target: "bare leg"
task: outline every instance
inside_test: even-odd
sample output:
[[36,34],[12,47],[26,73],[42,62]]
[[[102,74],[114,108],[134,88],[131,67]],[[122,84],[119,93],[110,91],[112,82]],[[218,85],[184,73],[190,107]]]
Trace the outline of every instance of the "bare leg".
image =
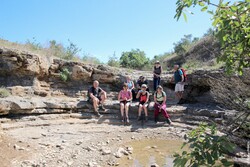
[[148,114],[147,105],[143,105],[144,113],[145,111],[145,115],[147,118]]
[[93,98],[93,106],[95,111],[99,110],[98,109],[99,101],[97,98]]
[[142,116],[141,115],[142,107],[141,103],[139,106],[138,113],[138,117]]
[[129,107],[129,103],[126,103],[125,108],[126,118],[128,118]]
[[121,114],[122,120],[124,116],[124,104],[122,103],[120,103],[120,108]]
[[107,98],[106,93],[104,93],[101,95],[101,99],[100,103],[103,104]]

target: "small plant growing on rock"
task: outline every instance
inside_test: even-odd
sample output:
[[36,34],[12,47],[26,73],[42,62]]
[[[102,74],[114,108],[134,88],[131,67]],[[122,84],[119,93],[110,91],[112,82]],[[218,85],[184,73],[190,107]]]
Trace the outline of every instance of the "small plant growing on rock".
[[60,76],[61,80],[65,82],[69,80],[70,76],[70,73],[68,69],[66,68],[65,68],[60,72]]
[[0,98],[4,98],[9,96],[10,95],[9,90],[8,90],[4,87],[0,87]]
[[183,143],[182,149],[188,144],[190,148],[190,152],[184,151],[180,154],[175,153],[174,166],[177,167],[194,167],[205,166],[209,167],[216,166],[232,166],[233,164],[232,162],[227,160],[225,157],[225,155],[234,150],[234,144],[230,143],[226,136],[221,136],[217,135],[217,130],[216,125],[209,126],[206,124],[201,124],[199,127],[191,131],[185,138],[188,141]]

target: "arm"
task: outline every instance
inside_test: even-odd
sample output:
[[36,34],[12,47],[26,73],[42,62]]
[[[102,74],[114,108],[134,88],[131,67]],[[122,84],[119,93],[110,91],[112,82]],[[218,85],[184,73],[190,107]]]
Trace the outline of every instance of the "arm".
[[162,104],[166,104],[167,96],[165,94],[164,99]]
[[160,70],[160,74],[157,76],[161,76],[162,72],[163,72],[162,67],[161,65]]
[[155,94],[154,96],[154,100],[155,104],[159,104],[157,101],[156,96]]
[[149,100],[149,92],[147,92],[147,99],[145,103],[147,103]]
[[101,92],[100,93],[104,95],[105,99],[107,98],[107,94],[105,90],[104,92],[104,90],[100,88]]
[[181,82],[184,82],[184,75],[181,75],[182,79]]
[[136,96],[137,100],[140,96],[141,92],[139,91]]
[[131,90],[135,88],[134,82],[132,80],[132,86]]
[[129,91],[130,97],[131,98],[126,100],[128,101],[132,101],[133,97],[132,98],[132,93],[133,92]]

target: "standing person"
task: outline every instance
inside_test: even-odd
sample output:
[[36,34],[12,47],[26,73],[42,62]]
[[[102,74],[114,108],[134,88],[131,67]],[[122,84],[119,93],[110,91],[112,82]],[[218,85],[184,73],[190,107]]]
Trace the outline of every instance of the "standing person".
[[136,98],[135,86],[134,83],[128,75],[126,78],[126,82],[125,82],[128,86],[128,91],[129,89],[132,93],[132,100],[134,101]]
[[153,73],[153,79],[154,87],[154,91],[156,91],[158,85],[160,85],[162,70],[162,66],[161,66],[159,61],[156,61],[154,66]]
[[157,90],[154,94],[154,103],[155,101],[154,108],[154,114],[156,124],[158,121],[158,117],[160,112],[162,112],[162,113],[166,119],[167,122],[170,126],[171,122],[170,117],[167,112],[166,107],[166,98],[167,100],[166,94],[163,90],[162,86],[159,85],[157,88]]
[[147,110],[149,98],[149,92],[145,89],[147,89],[147,85],[145,84],[144,83],[141,87],[141,89],[137,94],[136,98],[139,98],[139,102],[138,117],[138,121],[140,120],[142,108],[144,110],[145,114],[146,123],[148,120],[148,110]]
[[89,88],[88,93],[88,101],[92,104],[94,108],[94,112],[97,116],[101,116],[98,110],[98,107],[100,107],[100,109],[105,110],[104,106],[103,105],[107,97],[106,92],[102,89],[99,87],[99,83],[96,79],[93,83],[93,86]]
[[138,81],[137,82],[137,87],[138,91],[140,91],[143,84],[147,85],[147,90],[145,90],[149,92],[148,83],[147,79],[143,76],[140,76]]
[[181,101],[181,100],[183,96],[184,88],[184,76],[182,71],[179,66],[180,65],[175,64],[177,65],[174,65],[174,73],[175,89],[175,93],[177,98]]
[[124,83],[123,88],[124,89],[120,91],[118,95],[118,99],[120,102],[120,108],[122,120],[123,123],[124,119],[124,109],[125,111],[125,115],[127,123],[129,123],[129,119],[128,115],[130,103],[132,99],[132,93],[129,89],[128,91],[128,85]]

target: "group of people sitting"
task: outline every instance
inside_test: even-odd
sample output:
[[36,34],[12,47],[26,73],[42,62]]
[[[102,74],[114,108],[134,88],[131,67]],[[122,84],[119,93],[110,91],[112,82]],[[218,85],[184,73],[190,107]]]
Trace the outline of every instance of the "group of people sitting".
[[[148,108],[150,97],[148,82],[144,76],[140,76],[136,84],[136,89],[134,83],[129,76],[127,76],[122,88],[118,95],[118,99],[120,104],[120,109],[122,121],[126,120],[129,124],[129,108],[132,101],[139,101],[138,110],[138,120],[140,120],[142,111],[144,111],[146,121],[148,121]],[[155,64],[153,72],[154,90],[153,94],[154,100],[154,120],[157,124],[159,114],[162,113],[165,118],[167,123],[171,124],[170,116],[167,112],[166,108],[166,104],[167,96],[163,89],[163,88],[160,84],[161,76],[162,72],[162,68],[158,60]],[[94,113],[98,116],[100,116],[98,109],[105,110],[104,105],[103,107],[104,102],[107,98],[107,94],[104,90],[99,87],[99,81],[94,81],[92,87],[88,91],[88,97],[89,97],[88,101],[93,105],[94,109]],[[175,90],[177,98],[181,99],[184,89],[184,83],[183,85],[184,79],[183,74],[180,69],[178,65],[175,65],[174,68],[175,72],[173,78],[175,82]]]

